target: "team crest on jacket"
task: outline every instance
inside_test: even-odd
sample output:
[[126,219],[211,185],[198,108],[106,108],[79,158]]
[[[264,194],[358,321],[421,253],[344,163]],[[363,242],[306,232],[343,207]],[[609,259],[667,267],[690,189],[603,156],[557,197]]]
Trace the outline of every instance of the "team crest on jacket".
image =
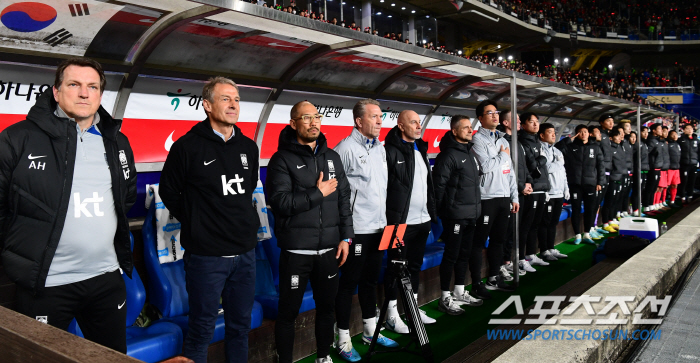
[[292,275],[291,278],[291,288],[293,289],[297,289],[299,285],[299,275]]
[[589,158],[594,158],[594,149],[589,149]]
[[127,165],[127,158],[124,150],[119,150],[119,160],[122,166]]
[[124,150],[119,150],[119,160],[122,166],[123,172],[123,173],[125,180],[128,180],[130,176],[130,168],[128,167],[128,163],[126,155]]
[[247,156],[246,154],[240,154],[242,164],[244,168],[244,169],[248,169],[248,165]]
[[335,178],[335,171],[334,164],[332,160],[327,160],[329,172],[328,180]]

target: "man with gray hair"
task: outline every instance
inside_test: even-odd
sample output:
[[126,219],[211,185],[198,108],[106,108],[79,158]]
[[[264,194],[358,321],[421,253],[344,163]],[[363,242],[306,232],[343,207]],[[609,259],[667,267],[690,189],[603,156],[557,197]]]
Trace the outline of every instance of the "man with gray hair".
[[248,341],[255,290],[255,248],[259,221],[252,195],[258,180],[259,153],[256,143],[244,135],[236,125],[240,112],[240,97],[237,85],[229,79],[215,76],[205,85],[202,92],[203,104],[207,117],[174,143],[163,167],[160,184],[160,194],[165,205],[182,224],[181,243],[185,250],[184,259],[190,311],[188,324],[189,330],[184,343],[184,355],[198,363],[206,362],[208,345],[213,336],[221,298],[225,320],[225,349],[227,362],[248,362]]
[[[351,242],[350,249],[346,262],[342,267],[335,307],[338,332],[336,339],[336,343],[340,356],[347,361],[355,362],[361,359],[350,340],[350,316],[352,297],[357,287],[363,322],[363,342],[370,343],[376,327],[376,286],[384,253],[378,250],[384,228],[387,224],[386,213],[387,187],[388,176],[386,150],[378,139],[382,124],[382,111],[378,101],[371,99],[365,99],[358,102],[353,108],[354,127],[352,133],[334,148],[340,156],[351,191],[350,200],[355,238]],[[380,335],[377,343],[384,346],[395,347],[395,342]]]

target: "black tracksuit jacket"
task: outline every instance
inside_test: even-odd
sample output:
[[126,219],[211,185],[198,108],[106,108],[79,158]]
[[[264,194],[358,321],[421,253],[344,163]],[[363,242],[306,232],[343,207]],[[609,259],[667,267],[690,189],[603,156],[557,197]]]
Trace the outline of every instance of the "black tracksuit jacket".
[[[30,110],[25,120],[8,127],[0,135],[0,245],[4,270],[12,282],[38,293],[44,288],[49,269],[61,236],[71,195],[77,142],[76,122],[55,116],[56,104],[51,88],[40,95],[36,103]],[[111,176],[114,205],[118,221],[117,228],[114,238],[114,247],[121,269],[130,276],[133,268],[129,227],[126,214],[136,200],[136,170],[132,150],[126,136],[120,132],[121,120],[113,119],[101,106],[98,111],[100,118],[98,126],[103,137],[105,153]],[[38,159],[46,163],[43,169],[29,168],[31,162],[30,155],[47,157]],[[120,152],[126,156],[126,163],[120,160]]]
[[681,151],[680,166],[696,166],[698,162],[698,142],[696,137],[690,138],[684,134],[678,139],[678,144],[680,145]]
[[463,223],[469,220],[475,220],[481,215],[481,198],[479,182],[480,172],[480,166],[477,160],[470,152],[471,144],[464,144],[457,142],[451,130],[448,130],[442,138],[440,144],[440,152],[436,158],[432,173],[434,184],[437,213],[440,218],[459,221]]
[[559,147],[564,157],[565,166],[567,177],[567,181],[570,186],[574,185],[589,186],[604,185],[606,179],[603,153],[597,144],[589,142],[585,144],[578,138],[573,141],[568,143],[557,143],[555,146]]
[[604,157],[604,161],[606,172],[612,172],[612,157],[613,153],[612,148],[612,143],[609,137],[608,131],[601,128],[600,133],[601,131],[601,139],[599,143],[599,146],[602,152]]
[[[641,151],[641,171],[649,171],[649,159],[648,155],[649,153],[647,144],[643,141],[639,142],[639,147]],[[634,169],[632,170],[637,170],[638,163],[637,154],[637,144],[632,145],[633,152],[633,163]]]
[[662,159],[662,165],[661,170],[668,170],[670,167],[670,159],[668,142],[665,140],[661,140],[660,143],[660,147]]
[[614,181],[619,182],[622,180],[623,176],[627,175],[626,158],[624,151],[622,146],[611,141],[612,159],[612,170],[610,173],[610,181]]
[[533,191],[548,191],[550,186],[546,164],[546,157],[541,154],[541,144],[536,135],[525,132],[521,132],[518,140],[522,145],[525,155],[525,159],[528,171],[532,179],[532,187]]
[[[385,148],[387,156],[388,174],[388,182],[386,208],[387,225],[406,223],[414,180],[415,164],[414,143],[404,142],[401,137],[401,133],[397,125],[387,135],[385,139]],[[432,221],[436,221],[435,205],[433,183],[431,168],[427,156],[427,143],[421,139],[417,139],[415,143],[428,170],[428,178],[422,183],[427,183],[427,208]]]
[[669,162],[669,169],[675,170],[679,170],[681,165],[680,160],[681,162],[681,156],[682,154],[681,147],[677,141],[668,140]]
[[649,166],[650,170],[654,170],[658,169],[660,170],[663,166],[662,145],[662,141],[656,136],[650,135],[646,140],[649,152],[648,155],[649,162]]
[[[342,240],[354,237],[350,200],[351,190],[340,157],[333,149],[328,148],[325,136],[320,132],[315,152],[309,146],[298,144],[296,131],[288,125],[282,131],[279,137],[278,150],[268,162],[266,184],[269,203],[276,220],[275,230],[278,246],[284,250],[310,250],[317,251],[329,248],[336,248]],[[322,171],[324,181],[335,178],[339,184],[334,192],[325,197],[316,185]]]
[[181,223],[181,244],[189,253],[208,256],[227,256],[244,254],[255,247],[260,220],[254,205],[252,195],[257,185],[259,161],[257,144],[241,133],[240,129],[234,125],[234,136],[226,142],[213,132],[209,118],[197,124],[173,144],[165,163],[161,175],[159,193],[166,207]]

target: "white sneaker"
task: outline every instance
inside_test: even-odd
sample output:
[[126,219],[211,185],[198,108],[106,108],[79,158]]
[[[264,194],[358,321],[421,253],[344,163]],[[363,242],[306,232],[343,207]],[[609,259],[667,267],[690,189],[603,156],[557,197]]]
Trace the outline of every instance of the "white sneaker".
[[552,249],[548,251],[557,258],[560,259],[568,258],[568,255],[562,253],[558,250],[556,249]]
[[477,306],[479,306],[483,304],[483,300],[476,298],[471,296],[467,290],[463,290],[465,291],[461,295],[453,293],[453,302],[458,305]]
[[504,281],[512,281],[513,279],[513,278],[507,269],[502,265],[500,268],[499,272],[503,277]]
[[409,329],[408,327],[399,316],[391,316],[386,319],[385,325],[386,329],[400,334],[409,334]]
[[316,358],[315,361],[315,363],[333,363],[333,361],[329,354],[328,356],[320,358]]
[[522,270],[528,272],[536,272],[536,270],[530,265],[529,261],[525,260],[520,260],[519,263],[520,270]]
[[[512,275],[514,273],[513,263],[504,265],[507,271]],[[520,268],[519,269],[519,275],[522,276],[526,274],[526,272],[524,269]]]
[[537,256],[538,255],[532,254],[534,255],[527,256],[531,259],[529,261],[531,265],[548,266],[549,264],[550,263],[546,262]]
[[553,253],[548,250],[541,253],[543,259],[547,261],[557,261],[558,259],[557,257],[552,254]]
[[421,319],[424,325],[436,324],[436,320],[430,317],[426,314],[426,312],[421,309],[419,309]]

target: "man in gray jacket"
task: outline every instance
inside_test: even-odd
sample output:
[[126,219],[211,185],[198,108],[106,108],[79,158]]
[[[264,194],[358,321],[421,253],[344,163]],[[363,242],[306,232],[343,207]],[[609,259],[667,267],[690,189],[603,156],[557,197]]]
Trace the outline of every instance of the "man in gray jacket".
[[[512,170],[509,145],[502,133],[495,130],[499,123],[499,117],[495,101],[487,100],[480,103],[476,108],[476,114],[481,126],[473,138],[471,152],[477,159],[481,166],[480,189],[482,200],[482,212],[477,222],[474,238],[474,242],[483,246],[488,238],[490,242],[487,254],[489,265],[489,277],[485,287],[490,290],[514,291],[513,287],[505,282],[500,272],[503,252],[502,246],[507,237],[507,226],[511,213],[517,213],[519,206],[518,193],[515,174]],[[491,296],[475,296],[483,299]],[[479,290],[473,288],[472,292]]]
[[548,193],[549,197],[545,205],[544,213],[538,231],[538,236],[541,258],[547,261],[553,261],[569,257],[554,248],[554,244],[556,235],[556,228],[558,224],[563,204],[563,199],[569,199],[569,191],[564,163],[564,158],[562,152],[554,146],[556,139],[556,131],[553,124],[545,123],[540,125],[538,133],[539,139],[541,143],[541,154],[547,158],[547,164],[546,164],[550,186]]
[[[350,249],[346,262],[342,267],[335,307],[338,332],[336,345],[342,358],[353,363],[361,358],[350,342],[350,316],[352,297],[357,287],[363,322],[363,340],[369,343],[376,327],[376,286],[380,271],[384,252],[378,250],[384,228],[387,224],[386,215],[386,206],[388,175],[386,152],[378,138],[382,123],[382,111],[378,101],[371,99],[365,99],[358,102],[353,108],[354,128],[350,136],[341,141],[334,149],[340,156],[351,190],[350,202],[353,219],[354,238],[351,242]],[[385,346],[398,346],[395,342],[380,335],[377,344]]]

